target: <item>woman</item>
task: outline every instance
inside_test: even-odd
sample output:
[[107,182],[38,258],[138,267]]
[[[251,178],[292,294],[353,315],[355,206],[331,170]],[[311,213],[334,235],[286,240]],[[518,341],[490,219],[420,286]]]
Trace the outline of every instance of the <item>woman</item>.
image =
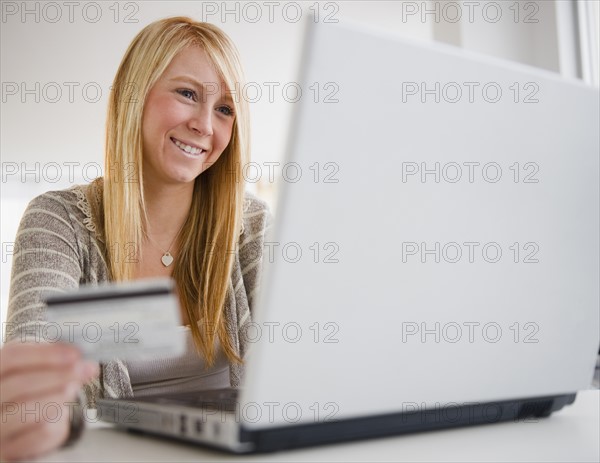
[[[240,169],[249,161],[249,110],[247,102],[232,97],[228,90],[243,78],[236,48],[224,33],[212,25],[177,17],[157,21],[144,28],[134,39],[125,54],[114,80],[108,111],[104,176],[85,186],[76,185],[66,190],[48,192],[32,199],[23,215],[15,243],[6,334],[8,342],[1,351],[0,381],[3,403],[0,442],[2,460],[33,457],[76,439],[82,424],[81,412],[69,405],[83,386],[86,407],[95,407],[96,397],[127,397],[158,392],[168,392],[239,385],[246,348],[242,334],[250,320],[253,298],[259,282],[264,234],[271,217],[264,202],[245,191]],[[169,275],[176,281],[184,325],[188,325],[188,350],[182,358],[159,362],[125,364],[118,360],[97,366],[83,361],[72,346],[43,343],[45,309],[40,297],[44,291],[63,291],[87,284],[136,279]],[[61,419],[22,419],[15,406],[33,410],[36,404],[60,403]]]

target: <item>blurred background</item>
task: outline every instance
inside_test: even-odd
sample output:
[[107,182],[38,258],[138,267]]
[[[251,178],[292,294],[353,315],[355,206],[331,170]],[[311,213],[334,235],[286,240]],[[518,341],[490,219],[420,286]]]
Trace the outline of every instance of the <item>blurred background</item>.
[[102,174],[106,109],[112,80],[128,44],[145,25],[162,17],[182,15],[218,25],[232,38],[240,51],[248,83],[241,93],[252,102],[252,163],[244,172],[247,188],[266,200],[276,212],[276,191],[285,157],[285,144],[294,103],[305,19],[310,12],[322,22],[358,21],[394,33],[411,40],[438,41],[491,56],[532,66],[598,86],[599,24],[599,1],[541,1],[510,0],[505,1],[416,1],[202,2],[198,1],[24,2],[1,1],[0,41],[1,45],[0,72],[2,95],[0,118],[0,154],[2,166],[1,199],[1,322],[6,320],[13,243],[20,218],[28,202],[39,193],[90,182]]

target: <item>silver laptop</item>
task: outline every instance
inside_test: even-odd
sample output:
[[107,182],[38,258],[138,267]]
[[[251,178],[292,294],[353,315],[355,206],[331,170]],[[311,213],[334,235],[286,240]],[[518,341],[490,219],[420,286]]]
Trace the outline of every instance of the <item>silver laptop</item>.
[[[302,89],[319,86],[319,98],[307,90],[296,105],[287,152],[288,181],[280,183],[276,221],[264,259],[266,267],[248,338],[251,344],[243,387],[184,395],[98,401],[99,417],[123,427],[188,440],[234,452],[258,452],[455,426],[541,419],[576,400],[576,391],[590,387],[599,345],[599,90],[548,72],[438,44],[410,41],[346,21],[336,24],[309,22],[302,61]],[[302,177],[291,175],[299,166]]]

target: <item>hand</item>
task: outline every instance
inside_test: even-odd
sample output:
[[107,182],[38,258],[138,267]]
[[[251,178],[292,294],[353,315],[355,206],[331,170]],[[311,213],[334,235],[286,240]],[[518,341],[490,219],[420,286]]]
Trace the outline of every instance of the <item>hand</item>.
[[81,386],[100,374],[97,363],[82,360],[81,355],[77,348],[66,344],[44,344],[9,342],[0,351],[0,393],[1,401],[0,444],[0,459],[9,461],[34,457],[60,447],[69,436],[70,422],[69,414],[74,408],[68,404],[76,401],[77,393]]

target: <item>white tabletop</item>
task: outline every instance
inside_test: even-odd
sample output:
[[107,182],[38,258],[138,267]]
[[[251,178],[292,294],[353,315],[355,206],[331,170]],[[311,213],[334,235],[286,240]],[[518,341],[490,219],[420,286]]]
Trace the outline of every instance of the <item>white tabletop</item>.
[[71,448],[57,451],[36,461],[48,462],[173,461],[230,461],[234,460],[311,461],[458,461],[462,462],[509,461],[600,462],[600,390],[586,390],[578,393],[575,403],[546,418],[531,422],[510,422],[451,429],[384,438],[252,456],[237,456],[192,445],[145,435],[132,434],[116,430],[112,425],[103,423],[88,424],[88,428],[81,440]]

